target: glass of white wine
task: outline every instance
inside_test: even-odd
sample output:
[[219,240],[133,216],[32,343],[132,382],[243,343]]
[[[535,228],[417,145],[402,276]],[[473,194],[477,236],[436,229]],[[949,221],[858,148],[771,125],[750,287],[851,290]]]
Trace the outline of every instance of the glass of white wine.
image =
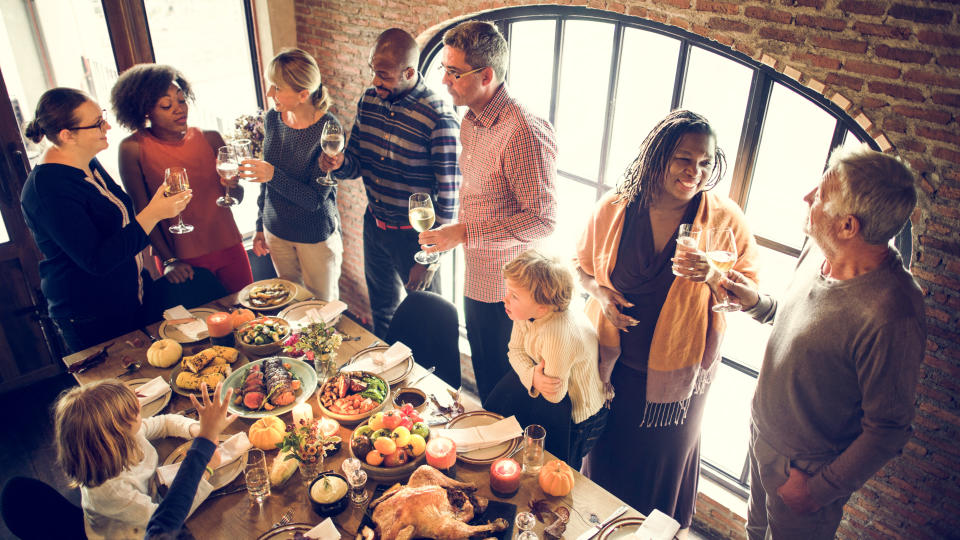
[[[709,264],[724,277],[737,261],[737,248],[734,234],[732,229],[728,227],[708,229],[706,239],[706,254]],[[742,308],[738,303],[731,301],[729,296],[721,289],[719,293],[722,297],[722,301],[712,306],[713,311],[737,311]]]
[[[432,201],[432,196],[428,193],[415,193],[410,195],[408,202],[409,214],[409,220],[412,226],[416,231],[421,232],[428,230],[434,225],[435,219],[435,213]],[[415,253],[414,260],[418,263],[424,265],[428,265],[439,261],[439,253],[428,253],[422,250]]]
[[[225,182],[237,176],[239,167],[238,158],[235,147],[231,146],[223,146],[218,149],[216,165],[218,174]],[[223,207],[231,207],[236,205],[239,201],[231,196],[229,185],[225,185],[225,194],[216,200],[217,205]]]
[[[189,189],[189,183],[186,169],[182,167],[172,167],[165,169],[165,196],[175,195]],[[195,230],[193,225],[183,223],[182,215],[178,215],[178,223],[169,227],[169,232],[176,234],[185,234]]]
[[[342,128],[339,123],[334,120],[328,120],[324,125],[321,135],[321,146],[324,153],[331,157],[333,157],[342,152],[345,144],[345,137]],[[318,178],[317,182],[322,185],[329,186],[335,186],[337,183],[332,174],[332,169],[323,177]]]

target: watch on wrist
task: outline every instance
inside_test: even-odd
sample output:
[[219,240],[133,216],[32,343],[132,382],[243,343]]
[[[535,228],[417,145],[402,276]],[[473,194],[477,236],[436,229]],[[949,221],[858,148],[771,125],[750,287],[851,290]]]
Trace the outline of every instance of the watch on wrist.
[[162,265],[165,267],[169,266],[178,262],[179,262],[177,258],[176,257],[172,257],[163,261]]

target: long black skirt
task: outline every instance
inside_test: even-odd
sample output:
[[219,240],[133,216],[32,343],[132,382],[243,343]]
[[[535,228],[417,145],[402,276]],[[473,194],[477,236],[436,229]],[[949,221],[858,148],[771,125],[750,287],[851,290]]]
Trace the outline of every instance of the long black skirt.
[[682,424],[663,427],[644,427],[640,425],[645,405],[646,375],[622,364],[617,364],[611,377],[616,394],[612,404],[605,431],[585,460],[582,473],[645,515],[655,508],[677,520],[684,528],[689,527],[694,515],[700,465],[700,432],[706,394],[694,395],[691,399],[687,416]]

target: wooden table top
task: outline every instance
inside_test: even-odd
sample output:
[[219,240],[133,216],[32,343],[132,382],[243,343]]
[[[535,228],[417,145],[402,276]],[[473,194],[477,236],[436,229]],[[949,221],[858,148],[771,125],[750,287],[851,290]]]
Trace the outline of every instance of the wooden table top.
[[[185,523],[194,536],[201,539],[255,539],[270,529],[288,509],[293,509],[292,523],[318,524],[323,519],[313,512],[307,497],[307,491],[298,472],[283,485],[275,488],[261,507],[252,504],[245,491],[221,496],[204,502]],[[563,504],[573,510],[563,538],[574,539],[589,528],[588,517],[592,512],[603,519],[624,502],[577,472],[573,492],[562,498],[546,496],[539,486],[535,475],[526,475],[522,478],[520,491],[511,499],[499,499],[491,494],[489,484],[489,465],[474,465],[457,462],[457,479],[477,484],[478,495],[517,505],[519,511],[527,510],[529,501],[545,498],[550,508]],[[63,358],[66,365],[80,361],[111,342],[106,361],[74,376],[80,384],[112,377],[127,379],[162,376],[169,381],[173,368],[155,368],[146,362],[146,351],[151,341],[142,331],[135,331],[105,343]],[[378,341],[374,335],[347,317],[342,317],[336,327],[341,333],[361,339],[342,343],[337,358],[340,364],[347,362],[354,354]],[[361,510],[351,505],[334,519],[344,538],[353,538],[363,518]],[[349,455],[346,447],[353,427],[341,427],[340,434],[344,441],[344,448],[325,460],[324,468],[339,472],[342,461]],[[445,395],[450,386],[436,376],[430,375],[415,384],[428,394]],[[174,437],[153,441],[162,460],[184,441]],[[193,406],[188,398],[174,393],[164,413],[182,411]],[[248,429],[255,419],[238,418],[226,431],[224,436]],[[210,344],[206,341],[184,346],[184,354],[194,354]],[[124,367],[124,358],[141,362],[142,368],[130,374]],[[406,380],[413,381],[427,372],[423,367],[416,364]],[[235,296],[227,296],[212,306],[221,309],[235,303]],[[479,403],[467,397],[463,402],[467,411],[480,409]],[[312,397],[307,401],[313,406],[315,418],[320,416],[317,400]],[[371,478],[366,486],[371,494],[379,482]],[[147,331],[156,337],[159,322],[147,327]],[[268,468],[278,451],[267,451]],[[230,486],[243,486],[242,473]],[[541,538],[544,525],[538,522],[535,530]],[[624,516],[643,516],[631,508]],[[290,423],[290,412],[280,418]]]

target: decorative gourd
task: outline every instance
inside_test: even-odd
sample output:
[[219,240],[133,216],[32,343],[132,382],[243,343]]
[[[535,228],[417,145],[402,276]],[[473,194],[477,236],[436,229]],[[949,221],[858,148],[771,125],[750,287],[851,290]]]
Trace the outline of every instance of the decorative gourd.
[[257,317],[251,310],[242,308],[238,308],[231,313],[231,316],[233,327],[235,330],[245,323]]
[[565,463],[558,459],[545,464],[541,469],[538,478],[538,482],[543,491],[549,495],[561,497],[569,494],[573,487],[574,481],[574,477],[573,470]]
[[253,445],[262,450],[269,450],[276,449],[278,444],[282,441],[286,428],[285,423],[277,417],[264,417],[256,421],[249,429],[248,438]]
[[150,365],[161,368],[167,368],[179,361],[182,353],[182,346],[176,341],[172,339],[162,339],[153,343],[148,349],[146,353],[147,360]]

